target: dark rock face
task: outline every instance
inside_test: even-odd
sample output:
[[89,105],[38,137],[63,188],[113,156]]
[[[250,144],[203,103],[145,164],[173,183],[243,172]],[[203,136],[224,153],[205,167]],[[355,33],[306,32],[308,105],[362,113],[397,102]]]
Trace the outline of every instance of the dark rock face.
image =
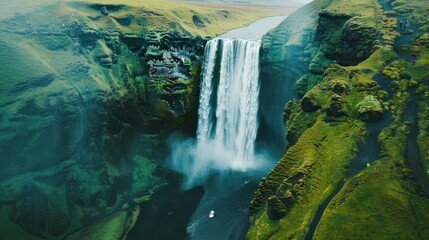
[[326,42],[324,53],[328,58],[334,60],[341,65],[355,65],[368,58],[375,49],[376,44],[377,45],[380,34],[374,27],[363,25],[352,19],[351,16],[343,14],[324,10],[319,14],[319,18],[317,30],[317,39],[321,42]]
[[100,33],[97,31],[93,29],[79,29],[79,31],[77,34],[79,38],[79,42],[84,46],[91,46],[91,47],[95,46],[96,43],[99,38],[100,40]]
[[278,113],[281,112],[286,102],[295,97],[295,85],[297,80],[307,71],[311,58],[311,54],[305,49],[310,48],[309,44],[315,36],[311,24],[317,21],[316,12],[310,7],[297,10],[293,15],[300,16],[308,16],[301,22],[302,18],[287,18],[276,28],[270,31],[263,37],[260,60],[261,68],[260,78],[261,80],[261,87],[259,97],[261,122],[259,128],[258,136],[263,139],[268,145],[273,146],[273,151],[280,155],[286,143],[284,136],[284,125],[278,117]]
[[198,27],[204,27],[205,25],[203,21],[202,22],[201,18],[196,15],[193,15],[192,18],[194,24]]
[[332,92],[336,93],[337,94],[344,94],[348,92],[348,87],[345,83],[341,82],[334,82],[332,88]]
[[52,198],[48,197],[48,193],[37,187],[29,187],[22,192],[22,197],[14,204],[14,213],[11,217],[11,220],[15,222],[25,229],[25,230],[33,235],[45,237],[54,236],[59,236],[66,231],[69,226],[71,221],[70,217],[67,213],[68,209],[63,209],[60,202],[56,202]]
[[[43,11],[0,20],[8,31],[0,31],[0,51],[7,53],[7,59],[0,60],[0,72],[7,81],[0,89],[0,156],[0,208],[3,208],[0,224],[18,224],[22,229],[22,239],[28,239],[30,235],[46,238],[59,238],[118,210],[127,211],[148,198],[160,187],[171,181],[176,181],[176,175],[159,166],[155,160],[163,159],[166,153],[165,135],[174,130],[181,129],[195,133],[199,67],[204,45],[202,39],[174,33],[142,33],[138,36],[126,35],[111,21],[118,21],[109,16],[102,17],[100,11],[107,15],[107,9],[98,4],[86,9],[97,17],[82,17],[79,11],[68,11],[76,5],[71,4],[63,8],[59,5],[51,6]],[[169,70],[165,75],[150,72],[157,67],[146,64],[152,60],[161,61],[165,69]],[[111,13],[123,10],[122,6],[107,6]],[[120,225],[117,232],[121,237],[124,230]],[[14,43],[14,39],[25,42],[22,46]],[[105,25],[96,22],[98,18],[109,23]],[[158,49],[152,55],[150,46]],[[91,230],[100,231],[98,225]],[[161,43],[160,35],[165,37]]]
[[359,24],[352,21],[348,21],[345,26],[340,39],[340,43],[341,51],[333,58],[341,64],[346,65],[355,65],[360,62],[368,58],[372,53],[374,51],[378,41],[378,37],[380,34],[375,28]]
[[317,105],[314,101],[310,96],[304,96],[301,100],[301,109],[304,111],[309,112],[313,112],[321,108],[321,106]]
[[334,95],[331,99],[329,106],[326,110],[326,113],[330,116],[338,117],[344,114],[343,106],[345,102],[344,98],[338,95]]
[[321,42],[331,38],[334,34],[335,30],[336,31],[343,26],[345,22],[351,18],[352,17],[343,13],[333,12],[327,10],[323,10],[318,14],[319,18],[316,31],[317,39],[317,40]]

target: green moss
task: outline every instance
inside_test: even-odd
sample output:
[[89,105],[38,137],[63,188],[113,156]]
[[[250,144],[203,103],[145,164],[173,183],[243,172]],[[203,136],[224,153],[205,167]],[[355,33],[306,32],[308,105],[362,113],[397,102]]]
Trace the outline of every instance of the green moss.
[[[117,0],[102,1],[100,0],[84,0],[84,1],[69,3],[68,5],[78,10],[78,12],[86,17],[93,19],[100,28],[113,28],[125,33],[130,33],[139,36],[144,36],[146,32],[153,32],[153,39],[160,40],[160,33],[165,32],[178,31],[180,34],[205,37],[219,35],[226,32],[231,29],[243,27],[258,19],[269,16],[272,16],[291,11],[290,9],[281,8],[277,9],[268,6],[242,5],[230,5],[226,6],[222,4],[174,2],[162,0],[148,0],[143,2],[134,0],[121,1]],[[109,16],[101,16],[100,10],[100,6],[105,6],[109,9],[116,9],[109,12]],[[198,18],[203,24],[195,24],[195,13],[198,12]],[[228,7],[227,15],[221,13]]]
[[318,114],[317,112],[310,113],[301,111],[299,101],[290,101],[285,106],[283,115],[286,128],[286,138],[288,141],[289,146],[294,145],[298,140],[305,130],[312,126],[315,122],[317,118]]
[[386,238],[403,239],[420,239],[424,236],[428,235],[429,231],[425,222],[429,221],[429,217],[426,199],[418,195],[412,194],[408,191],[413,187],[408,188],[399,182],[394,171],[384,164],[380,163],[376,163],[351,180],[347,181],[340,193],[333,199],[328,207],[325,211],[313,239],[344,239],[346,235],[350,239],[382,239]]
[[423,100],[418,102],[418,127],[419,131],[418,133],[417,142],[419,147],[420,157],[422,162],[422,166],[425,173],[428,179],[429,179],[429,105],[427,101]]
[[[154,189],[152,189],[155,185],[155,190],[165,184],[161,178],[157,175],[157,171],[159,167],[156,163],[144,157],[140,156],[135,156],[133,159],[133,164],[135,165],[134,170],[132,173],[132,179],[133,179],[131,187],[131,191],[137,193],[147,191],[149,188],[153,193]],[[151,197],[149,193],[147,197]]]
[[[404,158],[409,127],[402,120],[403,109],[407,101],[407,97],[402,96],[394,98],[398,109],[394,113],[394,120],[390,126],[382,130],[378,137],[381,147],[381,159],[369,166],[363,171],[351,179],[347,180],[343,188],[331,202],[325,211],[315,234],[314,239],[339,239],[346,235],[353,239],[378,238],[419,239],[428,234],[426,223],[429,219],[427,199],[418,193],[410,171],[404,163]],[[348,221],[349,217],[353,215],[353,221]]]
[[278,197],[274,195],[275,196],[270,196],[267,201],[268,207],[267,213],[268,217],[272,220],[276,220],[282,218],[287,213],[287,209],[284,204]]
[[[297,90],[301,99],[299,108],[297,100],[286,105],[284,113],[288,140],[291,140],[286,153],[259,187],[255,195],[251,220],[252,224],[247,239],[303,239],[317,207],[328,196],[343,177],[354,150],[354,146],[365,131],[359,118],[367,121],[373,117],[362,117],[368,108],[380,118],[385,110],[392,112],[392,123],[378,135],[382,150],[379,159],[354,177],[345,180],[345,185],[328,206],[315,232],[314,239],[382,239],[386,238],[419,239],[429,234],[427,228],[429,202],[420,193],[410,171],[405,163],[404,158],[409,130],[409,124],[404,122],[404,109],[410,99],[414,88],[421,99],[419,106],[419,133],[418,142],[425,170],[429,173],[428,120],[429,79],[427,73],[429,66],[429,56],[425,16],[421,1],[392,1],[399,2],[390,13],[384,12],[377,1],[363,0],[356,1],[334,0],[320,12],[315,36],[318,44],[306,42],[305,59],[309,60],[309,73],[298,77]],[[396,18],[393,14],[402,14],[416,22],[422,24],[415,40],[399,48],[401,52],[415,57],[416,61],[399,60],[392,46],[398,35]],[[328,137],[319,140],[320,133],[324,133],[322,125],[331,127],[330,131],[342,139],[344,145],[337,148],[347,152],[342,158],[332,157],[338,164],[334,167],[320,158],[326,153],[334,151],[332,139]],[[289,206],[282,200],[283,208],[277,200],[289,190],[294,200]],[[285,215],[280,220],[272,221],[268,218],[273,208],[282,210],[280,215]],[[271,61],[277,61],[287,55],[274,46]],[[347,130],[353,140],[346,141],[340,133],[340,128],[347,125],[351,130]],[[338,61],[327,65],[322,56]],[[277,30],[269,37],[274,39],[276,32],[280,35],[288,31]],[[318,83],[312,87],[311,80],[316,78]],[[309,141],[309,134],[314,138],[316,142]],[[354,45],[359,47],[348,52]],[[411,9],[404,15],[407,6]],[[327,70],[320,74],[323,67]],[[383,91],[378,84],[383,84]]]
[[383,110],[380,102],[377,98],[372,95],[368,95],[360,102],[356,105],[358,117],[363,120],[366,121],[372,121],[380,119],[383,115]]
[[301,77],[301,78],[297,80],[296,84],[296,88],[297,94],[299,97],[303,97],[307,91],[311,89],[316,85],[323,79],[322,75],[310,74],[306,74]]
[[[251,220],[254,224],[247,235],[247,239],[274,239],[297,238],[303,237],[316,208],[322,202],[325,197],[329,195],[344,176],[347,168],[348,162],[355,156],[356,148],[356,143],[360,138],[360,134],[363,126],[361,122],[346,122],[333,125],[328,124],[318,119],[315,124],[304,132],[297,143],[290,148],[276,166],[270,173],[265,181],[261,183],[259,188],[255,195],[259,195],[260,210],[252,216]],[[287,213],[282,219],[274,223],[267,219],[267,215],[265,211],[269,211],[269,199],[274,202],[275,198],[271,198],[274,196],[281,198],[278,194],[284,196],[285,189],[289,189],[293,196],[295,203],[288,208],[286,205]]]
[[147,56],[145,57],[161,57],[163,52],[163,50],[162,50],[158,47],[151,45],[148,49],[145,55]]
[[323,74],[325,71],[333,62],[332,60],[327,59],[322,51],[319,51],[315,57],[314,57],[309,66],[309,71],[314,74]]

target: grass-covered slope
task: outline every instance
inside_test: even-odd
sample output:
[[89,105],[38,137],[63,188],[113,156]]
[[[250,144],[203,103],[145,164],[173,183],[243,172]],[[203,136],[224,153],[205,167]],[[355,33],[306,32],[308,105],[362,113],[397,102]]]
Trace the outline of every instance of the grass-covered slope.
[[[89,129],[95,135],[105,127],[114,129],[114,133],[107,138],[93,140],[107,147],[118,141],[123,142],[125,123],[141,129],[152,127],[159,129],[175,127],[175,117],[170,108],[181,104],[174,103],[176,95],[184,96],[181,114],[195,110],[200,62],[204,43],[201,37],[218,35],[230,29],[246,25],[262,17],[276,14],[277,10],[253,6],[233,5],[228,11],[225,4],[195,5],[191,3],[184,3],[161,1],[109,1],[67,1],[49,5],[45,2],[29,4],[23,13],[1,20],[0,33],[0,49],[3,54],[0,60],[1,81],[0,88],[0,128],[2,141],[0,151],[6,159],[13,157],[22,164],[22,169],[42,169],[72,156],[76,151],[64,146],[73,145],[79,147],[89,121],[101,121],[98,125]],[[181,63],[183,75],[188,75],[188,79],[181,79],[177,82],[168,81],[166,76],[159,78],[169,68],[163,67],[157,75],[147,62],[163,60],[164,51],[171,47],[183,49],[184,53],[173,60]],[[14,163],[6,161],[4,171],[11,173],[1,177],[6,178],[14,173]],[[110,155],[116,157],[125,149],[108,147]],[[37,154],[43,162],[34,161],[28,157]],[[191,131],[194,126],[190,120],[187,128]],[[190,119],[195,116],[184,116]]]
[[[120,24],[121,19],[127,18],[131,15],[140,17],[145,16],[144,20],[130,19],[130,24],[122,27],[132,33],[138,35],[150,30],[165,31],[177,30],[181,33],[188,33],[194,36],[209,37],[213,37],[224,33],[228,30],[245,26],[256,20],[265,17],[290,13],[294,8],[263,6],[258,6],[250,4],[201,3],[187,2],[180,2],[164,0],[152,0],[142,1],[130,0],[126,1],[112,0],[107,1],[95,0],[83,0],[82,2],[86,8],[86,13],[91,13],[98,12],[102,5],[116,5],[120,11],[112,10],[110,15],[114,18],[113,22],[119,22]],[[78,11],[85,11],[85,7],[80,6]],[[99,24],[110,24],[100,20]],[[121,6],[127,9],[127,11],[121,11]]]
[[[199,71],[205,43],[203,37],[221,34],[232,28],[244,26],[262,17],[277,14],[277,9],[237,5],[230,8],[223,4],[194,4],[162,1],[82,1],[41,1],[28,3],[24,0],[18,0],[16,4],[0,3],[0,136],[0,230],[4,239],[124,239],[140,213],[139,204],[149,200],[159,188],[179,179],[177,175],[159,165],[165,156],[167,135],[172,131],[181,130],[188,134],[195,134]],[[16,9],[17,13],[12,10],[3,16],[5,9]]]
[[[428,95],[427,74],[429,67],[427,63],[427,20],[423,20],[428,8],[423,1],[397,1],[383,2],[384,6],[377,1],[364,0],[356,1],[333,0],[329,1],[316,1],[305,8],[314,8],[318,17],[314,22],[293,14],[285,23],[308,22],[298,36],[306,35],[303,42],[305,51],[300,54],[279,50],[293,41],[293,37],[281,35],[274,44],[275,34],[295,31],[289,24],[283,24],[268,35],[265,62],[280,62],[285,68],[273,72],[288,71],[287,55],[297,56],[295,60],[307,66],[308,70],[299,72],[302,76],[296,83],[296,92],[301,99],[289,102],[284,108],[284,118],[287,130],[286,134],[289,144],[284,155],[267,177],[262,180],[250,205],[252,225],[246,239],[423,239],[428,236],[429,210],[427,167],[427,99]],[[397,18],[410,20],[412,27],[406,30],[398,29]]]

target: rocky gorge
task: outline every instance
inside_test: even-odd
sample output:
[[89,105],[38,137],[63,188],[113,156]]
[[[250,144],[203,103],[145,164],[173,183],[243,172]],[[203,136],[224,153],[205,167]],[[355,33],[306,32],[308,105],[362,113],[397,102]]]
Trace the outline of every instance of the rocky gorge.
[[[165,167],[169,137],[174,132],[193,137],[196,132],[201,70],[206,42],[217,35],[267,16],[279,14],[270,8],[230,7],[199,4],[148,1],[141,5],[132,1],[128,3],[105,3],[94,0],[62,2],[10,17],[0,19],[0,134],[0,234],[10,239],[126,239],[140,218],[154,210],[145,205],[158,191],[164,194],[187,178]],[[259,129],[257,134],[277,157],[275,166],[259,183],[250,203],[250,227],[245,239],[424,239],[428,236],[429,184],[429,105],[429,36],[428,7],[425,0],[357,0],[316,0],[296,11],[263,37],[260,55]],[[185,192],[176,199],[165,201],[169,205],[186,204],[183,195],[191,194],[203,195],[202,186]],[[407,30],[399,26],[398,20],[409,20],[411,25]],[[175,214],[169,210],[164,217]]]
[[[258,18],[272,14],[272,10],[262,11],[252,15],[234,10],[223,10],[218,7],[202,6],[193,9],[208,14],[202,19],[186,5],[165,4],[176,10],[168,12],[157,2],[153,7],[144,5],[108,4],[92,2],[58,2],[24,13],[0,19],[0,50],[3,56],[0,62],[1,81],[0,90],[0,156],[0,191],[1,235],[11,239],[124,239],[137,220],[140,213],[140,204],[147,202],[156,191],[168,184],[178,184],[183,176],[162,166],[167,153],[167,138],[174,131],[180,131],[187,135],[195,135],[200,70],[207,34],[219,34],[232,27],[247,24]],[[179,22],[176,18],[186,19],[190,13],[191,22]],[[231,26],[218,26],[223,21],[231,21]]]

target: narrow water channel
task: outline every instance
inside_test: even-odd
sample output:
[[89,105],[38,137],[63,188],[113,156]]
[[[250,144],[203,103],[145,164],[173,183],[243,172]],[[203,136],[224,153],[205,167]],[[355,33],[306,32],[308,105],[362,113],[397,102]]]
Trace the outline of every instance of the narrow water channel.
[[419,148],[417,142],[418,129],[417,124],[417,105],[418,97],[413,91],[411,95],[411,100],[408,104],[405,110],[404,115],[405,120],[410,124],[410,132],[407,139],[406,162],[408,166],[411,170],[420,189],[424,192],[427,197],[429,197],[429,182],[424,171],[420,157]]
[[[412,101],[406,106],[404,117],[410,124],[411,129],[407,139],[407,150],[406,161],[413,173],[422,191],[429,197],[429,182],[421,165],[417,140],[418,129],[417,126],[417,97],[415,93],[411,93]],[[385,114],[382,120],[372,123],[367,123],[366,127],[370,134],[366,139],[364,143],[359,143],[358,148],[359,152],[357,157],[350,163],[350,168],[346,179],[352,178],[365,168],[366,163],[370,163],[377,159],[380,153],[380,146],[377,142],[377,137],[381,130],[390,125],[391,114]],[[318,224],[326,208],[334,197],[336,196],[344,185],[345,180],[342,180],[333,191],[322,203],[318,208],[307,233],[305,239],[309,240],[313,239],[314,234]],[[395,52],[399,57],[408,61],[413,61],[417,60],[414,56],[403,54],[399,52],[400,46],[408,44],[417,35],[418,25],[411,23],[409,30],[410,29],[414,31],[410,34],[406,34],[400,29],[397,30],[401,33],[400,37],[395,40],[394,47]],[[392,6],[385,0],[378,0],[382,6],[384,11],[389,11],[393,10]],[[388,85],[381,83],[382,90],[385,90]],[[399,20],[405,21],[406,19],[401,16],[396,16]]]
[[378,159],[380,154],[381,148],[377,141],[377,138],[382,129],[386,127],[390,124],[391,118],[391,113],[385,113],[382,119],[375,122],[370,122],[366,123],[366,128],[369,133],[364,142],[357,143],[358,150],[358,154],[350,163],[350,167],[345,179],[340,182],[334,190],[322,203],[318,208],[313,219],[310,224],[310,226],[305,238],[307,240],[313,239],[314,234],[318,224],[322,217],[325,210],[333,198],[337,195],[344,185],[345,181],[354,177],[365,168],[367,163],[371,163]]

